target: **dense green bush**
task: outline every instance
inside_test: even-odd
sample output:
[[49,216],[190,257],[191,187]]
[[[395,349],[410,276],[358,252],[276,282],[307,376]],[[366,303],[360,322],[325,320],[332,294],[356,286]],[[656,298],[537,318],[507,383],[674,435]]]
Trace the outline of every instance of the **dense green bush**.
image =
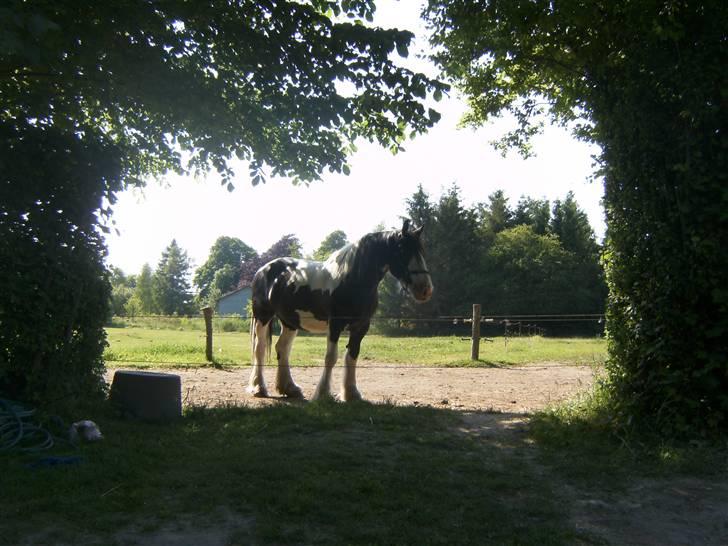
[[0,173],[0,296],[0,394],[4,396],[60,407],[101,394],[104,387],[102,354],[105,344],[104,325],[110,293],[110,287],[103,261],[104,245],[96,226],[96,211],[100,209],[105,191],[97,182],[104,179],[109,186],[116,184],[118,169],[112,147],[99,142],[88,143],[47,128],[19,127],[4,122],[0,127]]
[[726,107],[728,3],[724,1],[674,2],[668,0],[536,2],[523,2],[430,0],[426,13],[433,29],[438,61],[471,100],[466,122],[476,125],[505,110],[515,115],[517,127],[502,140],[528,154],[528,139],[537,133],[545,116],[574,128],[575,134],[602,147],[598,159],[605,182],[605,204],[608,220],[605,263],[610,293],[607,314],[610,349],[608,390],[619,425],[640,425],[666,436],[686,437],[717,436],[728,434],[728,291],[726,287],[728,232],[728,111]]

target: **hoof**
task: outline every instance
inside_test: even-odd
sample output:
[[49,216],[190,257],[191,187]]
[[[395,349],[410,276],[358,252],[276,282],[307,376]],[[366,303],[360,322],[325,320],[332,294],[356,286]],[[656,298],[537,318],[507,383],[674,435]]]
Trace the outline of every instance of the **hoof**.
[[281,388],[282,387],[277,387],[277,391],[283,396],[290,398],[303,399],[304,397],[302,389],[294,383],[292,383],[285,387]]
[[362,401],[362,395],[356,387],[344,388],[340,394],[340,399],[346,402],[357,401]]
[[247,388],[247,392],[254,397],[259,398],[264,398],[268,397],[267,388],[263,385],[252,385]]
[[319,391],[318,388],[312,398],[313,401],[331,401],[335,400],[334,396],[328,391]]

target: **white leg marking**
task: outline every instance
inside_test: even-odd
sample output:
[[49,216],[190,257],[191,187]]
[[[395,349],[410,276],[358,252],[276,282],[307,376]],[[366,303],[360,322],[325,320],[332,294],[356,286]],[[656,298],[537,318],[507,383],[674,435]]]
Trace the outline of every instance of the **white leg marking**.
[[289,359],[294,339],[297,334],[297,330],[292,330],[282,326],[281,334],[275,346],[278,360],[278,364],[276,380],[276,390],[280,395],[296,398],[302,398],[303,394],[301,389],[293,380],[290,371]]
[[347,349],[345,357],[345,363],[343,387],[341,395],[342,400],[347,401],[352,401],[361,400],[362,397],[356,385],[356,369],[357,359],[353,358]]
[[325,358],[324,369],[320,380],[313,397],[314,400],[323,398],[327,398],[331,396],[331,389],[330,385],[331,381],[331,372],[338,358],[338,343],[327,339],[327,349]]
[[254,360],[247,391],[255,397],[267,397],[268,395],[264,380],[263,371],[266,355],[268,342],[267,331],[270,324],[266,326],[255,319],[255,327],[253,339],[253,354]]

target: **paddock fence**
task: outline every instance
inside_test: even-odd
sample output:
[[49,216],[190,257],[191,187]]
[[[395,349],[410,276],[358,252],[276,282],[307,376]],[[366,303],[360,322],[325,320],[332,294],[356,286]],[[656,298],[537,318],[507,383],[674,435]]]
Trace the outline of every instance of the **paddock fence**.
[[[470,360],[479,360],[481,344],[499,342],[508,346],[509,341],[517,338],[534,337],[601,337],[604,333],[604,315],[599,313],[571,314],[528,314],[496,315],[482,314],[480,304],[473,304],[472,314],[430,317],[372,316],[370,333],[394,338],[409,337],[451,336],[463,342],[463,354],[467,354],[468,342],[470,346]],[[200,354],[204,354],[206,362],[215,363],[216,338],[226,334],[237,333],[248,335],[250,327],[250,319],[237,315],[217,315],[209,308],[204,308],[200,314],[179,316],[175,315],[155,315],[113,316],[108,323],[109,328],[191,331],[197,333]],[[117,364],[131,362],[117,356],[112,352],[106,362]],[[324,335],[301,332],[303,337]],[[274,326],[274,335],[279,335],[279,325]],[[182,365],[199,363],[187,362],[177,362]]]

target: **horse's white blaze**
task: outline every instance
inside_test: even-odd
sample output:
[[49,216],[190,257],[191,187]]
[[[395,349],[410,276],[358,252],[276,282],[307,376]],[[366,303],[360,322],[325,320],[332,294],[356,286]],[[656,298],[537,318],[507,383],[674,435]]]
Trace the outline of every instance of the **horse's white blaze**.
[[328,322],[316,319],[310,312],[295,310],[299,317],[299,321],[302,328],[308,332],[317,333],[326,333],[328,330]]

